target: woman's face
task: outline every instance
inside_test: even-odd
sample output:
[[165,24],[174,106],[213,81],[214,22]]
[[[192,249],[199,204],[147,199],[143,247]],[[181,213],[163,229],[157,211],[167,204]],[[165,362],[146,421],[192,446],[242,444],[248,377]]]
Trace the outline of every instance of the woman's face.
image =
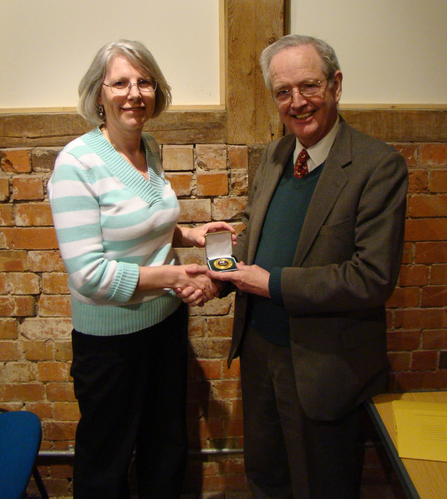
[[151,80],[151,76],[143,73],[126,58],[123,56],[117,56],[110,63],[103,83],[111,84],[118,80],[127,82],[133,84],[124,95],[120,95],[112,92],[110,87],[103,85],[97,102],[104,107],[105,115],[105,125],[109,132],[114,130],[124,132],[141,132],[146,121],[150,119],[154,113],[156,98],[156,92],[141,92],[135,83],[142,79],[147,79]]

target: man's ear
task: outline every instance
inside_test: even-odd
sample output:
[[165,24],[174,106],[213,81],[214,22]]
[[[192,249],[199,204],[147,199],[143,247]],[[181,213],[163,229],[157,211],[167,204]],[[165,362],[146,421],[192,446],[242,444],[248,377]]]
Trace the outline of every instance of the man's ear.
[[335,71],[334,80],[334,84],[333,86],[335,99],[337,103],[339,102],[341,97],[342,91],[342,82],[343,76],[340,70]]

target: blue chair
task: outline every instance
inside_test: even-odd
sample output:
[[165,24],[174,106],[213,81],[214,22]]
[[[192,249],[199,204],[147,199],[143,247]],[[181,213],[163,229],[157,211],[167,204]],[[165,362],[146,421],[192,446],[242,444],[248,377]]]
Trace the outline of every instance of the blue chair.
[[35,463],[40,446],[42,432],[40,419],[34,413],[24,411],[0,412],[0,499],[22,499],[32,474],[43,499],[49,498]]

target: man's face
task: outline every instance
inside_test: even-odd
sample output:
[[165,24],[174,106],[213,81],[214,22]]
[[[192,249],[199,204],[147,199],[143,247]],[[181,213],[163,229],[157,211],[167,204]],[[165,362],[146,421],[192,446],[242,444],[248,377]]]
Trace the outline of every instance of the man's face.
[[[332,129],[337,117],[337,105],[341,96],[341,89],[342,75],[340,71],[336,72],[333,82],[328,82],[322,68],[323,63],[318,53],[312,45],[304,45],[283,49],[274,56],[270,64],[270,78],[273,92],[286,88],[294,94],[290,102],[278,103],[279,115],[282,121],[295,135],[307,149],[323,138]],[[305,98],[298,92],[298,87],[309,80],[321,80],[322,88],[318,94]]]

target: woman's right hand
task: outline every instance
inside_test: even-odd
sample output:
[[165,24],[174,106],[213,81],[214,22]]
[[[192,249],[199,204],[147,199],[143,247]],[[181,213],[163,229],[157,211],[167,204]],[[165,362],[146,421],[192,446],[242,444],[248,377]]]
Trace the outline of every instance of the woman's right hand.
[[204,274],[208,271],[207,267],[194,264],[180,266],[186,273],[186,286],[182,285],[173,288],[179,298],[190,306],[202,306],[210,300],[219,296],[219,290],[215,283],[207,276]]
[[157,267],[140,267],[140,276],[135,292],[142,293],[155,289],[173,289],[182,300],[193,306],[202,305],[219,294],[218,289],[211,279],[206,274],[209,268],[196,264],[190,264],[186,265],[165,265]]

